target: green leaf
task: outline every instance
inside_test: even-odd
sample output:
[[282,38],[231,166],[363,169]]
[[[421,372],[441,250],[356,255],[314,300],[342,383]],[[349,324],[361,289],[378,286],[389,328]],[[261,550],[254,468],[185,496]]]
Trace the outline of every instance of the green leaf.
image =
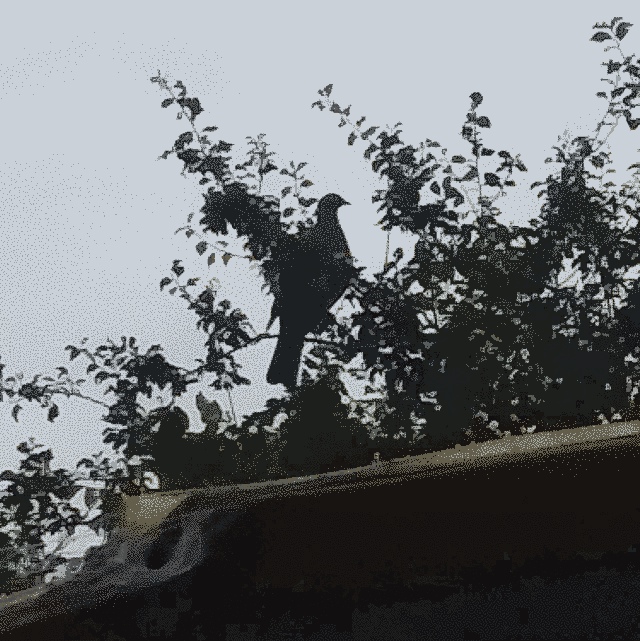
[[369,136],[375,132],[379,127],[375,126],[371,127],[361,134],[361,139],[366,140],[367,140]]
[[163,290],[166,285],[170,284],[172,279],[168,277],[166,277],[162,279],[160,283],[160,287],[161,291]]
[[165,108],[169,106],[174,102],[174,98],[168,98],[164,100],[163,100],[160,107]]
[[175,287],[170,290],[169,291],[170,295],[174,295],[177,290],[177,288]]
[[47,415],[47,419],[49,422],[53,422],[55,418],[59,416],[59,409],[58,407],[54,402],[51,407],[49,409]]
[[323,90],[323,91],[326,96],[330,96],[333,86],[332,84],[328,84]]
[[625,116],[628,125],[631,130],[636,130],[640,125],[640,118],[634,119],[633,120],[628,112]]
[[348,139],[348,145],[351,146],[352,146],[357,138],[357,136],[355,132],[353,132],[349,134]]
[[190,145],[193,141],[193,133],[189,131],[185,131],[184,133],[179,135],[177,140],[173,143],[174,149],[184,149],[185,145]]
[[216,256],[215,253],[211,253],[208,258],[207,262],[208,266],[211,266],[213,264],[214,264]]
[[597,33],[593,35],[590,41],[602,42],[609,39],[613,39],[611,35],[605,32],[597,32]]
[[627,73],[636,77],[640,77],[640,69],[637,65],[627,64],[626,69]]
[[199,255],[202,255],[206,250],[209,244],[205,241],[200,241],[196,246],[195,248]]
[[500,180],[499,178],[496,174],[488,172],[484,174],[485,185],[492,186],[492,187],[501,185],[500,184]]
[[615,62],[610,60],[608,63],[602,63],[607,65],[607,73],[610,74],[617,71],[621,68],[622,64],[622,63],[618,62]]
[[430,184],[430,190],[437,195],[441,195],[441,188],[437,181],[435,181]]
[[172,265],[172,269],[171,270],[178,276],[185,272],[184,267],[183,268],[180,264],[180,260],[174,260]]
[[454,155],[451,159],[453,163],[465,163],[466,161],[467,160],[463,157],[458,155]]
[[313,185],[312,181],[308,180],[303,180],[301,184],[301,187],[309,187]]
[[479,127],[484,128],[490,128],[491,126],[490,120],[486,116],[482,116],[478,118],[477,123]]
[[460,177],[460,181],[469,181],[475,179],[478,175],[477,169],[475,167],[471,167],[469,171],[461,178]]
[[625,37],[628,32],[630,27],[634,25],[630,24],[632,23],[622,22],[616,28],[615,34],[617,39],[621,40]]
[[15,405],[12,410],[12,416],[15,422],[18,422],[18,415],[19,411],[23,408],[19,405]]
[[364,157],[367,159],[370,159],[371,154],[378,149],[378,146],[373,143],[370,144],[370,145],[364,153]]
[[232,257],[232,255],[228,253],[224,253],[222,257],[222,260],[225,266],[227,265],[229,261]]

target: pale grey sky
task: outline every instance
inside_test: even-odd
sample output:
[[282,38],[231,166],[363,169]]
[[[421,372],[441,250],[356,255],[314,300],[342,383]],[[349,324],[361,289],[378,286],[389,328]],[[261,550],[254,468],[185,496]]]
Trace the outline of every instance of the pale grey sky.
[[[361,264],[380,268],[384,257],[385,235],[373,225],[378,218],[370,199],[377,183],[358,146],[350,147],[335,115],[310,109],[318,88],[333,82],[333,98],[372,124],[404,123],[405,141],[416,144],[428,137],[439,141],[452,152],[468,152],[459,133],[474,90],[485,96],[480,112],[492,120],[484,140],[494,148],[519,153],[529,169],[510,198],[499,201],[507,220],[523,221],[537,212],[538,201],[528,185],[547,176],[546,156],[567,126],[573,134],[590,131],[601,115],[602,46],[589,42],[592,24],[618,15],[635,24],[624,42],[628,53],[640,53],[640,12],[635,2],[550,1],[527,2],[325,2],[204,2],[14,3],[3,6],[4,33],[0,46],[0,125],[1,131],[0,248],[0,353],[8,376],[19,370],[28,377],[69,363],[64,347],[88,336],[91,347],[110,338],[135,335],[143,349],[159,342],[170,360],[189,368],[203,352],[203,336],[183,301],[158,290],[174,259],[183,259],[189,275],[220,278],[232,303],[246,310],[258,332],[265,328],[269,301],[255,272],[236,259],[225,268],[219,260],[211,268],[194,252],[195,241],[172,233],[202,206],[202,189],[194,178],[182,178],[177,160],[155,160],[185,128],[172,109],[160,109],[161,93],[149,80],[159,70],[171,80],[181,79],[206,109],[195,123],[219,126],[218,134],[243,154],[245,136],[265,133],[281,163],[306,161],[314,197],[337,191],[354,205],[341,213],[347,239]],[[101,449],[102,410],[83,401],[59,399],[61,414],[54,424],[47,423],[45,410],[27,406],[16,425],[7,402],[0,405],[0,470],[17,462],[16,444],[31,434],[54,449],[54,464],[72,466],[80,457]],[[246,352],[245,372],[257,385],[233,392],[238,415],[256,409],[276,390],[263,382],[273,346],[272,341]],[[640,135],[621,126],[611,139],[619,168],[636,161]],[[197,390],[192,387],[183,404],[188,409]],[[407,241],[394,233],[391,248]]]

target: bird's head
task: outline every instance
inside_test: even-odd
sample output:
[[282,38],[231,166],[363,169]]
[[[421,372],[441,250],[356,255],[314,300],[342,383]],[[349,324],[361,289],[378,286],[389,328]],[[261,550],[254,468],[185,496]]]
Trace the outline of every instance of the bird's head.
[[344,205],[350,205],[350,203],[345,200],[339,195],[334,193],[330,193],[321,198],[318,204],[318,212],[329,213],[336,213],[339,208]]

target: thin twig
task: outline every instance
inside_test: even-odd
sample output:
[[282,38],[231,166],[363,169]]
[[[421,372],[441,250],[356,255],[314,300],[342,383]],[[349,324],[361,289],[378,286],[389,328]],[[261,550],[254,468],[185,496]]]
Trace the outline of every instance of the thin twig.
[[234,425],[238,425],[235,411],[234,406],[232,399],[231,392],[229,388],[227,388],[227,393]]
[[391,230],[388,230],[387,235],[386,243],[385,260],[383,269],[387,269],[386,268],[389,262],[390,239],[390,236]]

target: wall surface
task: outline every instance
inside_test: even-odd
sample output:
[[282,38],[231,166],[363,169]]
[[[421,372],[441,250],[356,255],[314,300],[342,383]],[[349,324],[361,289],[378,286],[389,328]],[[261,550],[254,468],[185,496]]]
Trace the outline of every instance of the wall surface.
[[[107,546],[92,553],[81,576],[25,601],[0,609],[0,629],[24,634],[33,620],[41,618],[51,634],[57,616],[62,630],[68,623],[62,612],[106,613],[118,603],[146,611],[151,593],[181,590],[201,594],[213,591],[220,604],[219,617],[230,617],[229,623],[253,618],[260,603],[283,601],[292,596],[312,604],[330,597],[334,613],[341,602],[348,609],[383,597],[392,602],[409,588],[420,594],[420,586],[475,580],[478,576],[534,576],[568,561],[578,573],[581,564],[604,556],[634,559],[640,542],[640,501],[635,491],[640,453],[640,423],[623,423],[512,438],[318,476],[173,494],[176,507],[165,516],[159,511],[155,524],[130,509],[121,511],[120,526]],[[237,609],[225,605],[224,593]]]

